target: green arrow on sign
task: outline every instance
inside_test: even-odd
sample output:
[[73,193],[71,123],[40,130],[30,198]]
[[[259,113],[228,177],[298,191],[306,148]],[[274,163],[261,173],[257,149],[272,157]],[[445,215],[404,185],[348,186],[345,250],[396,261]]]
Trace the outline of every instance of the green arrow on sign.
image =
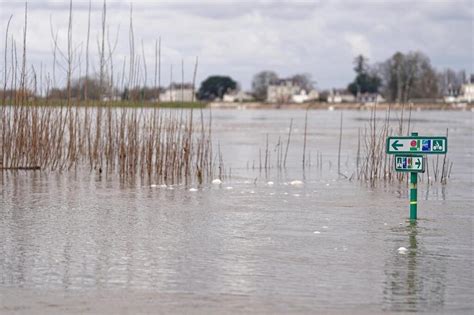
[[415,166],[418,168],[420,168],[421,164],[421,160],[419,159],[417,159],[415,163]]
[[403,145],[398,143],[398,140],[395,140],[392,145],[393,150],[398,151],[398,148],[403,146]]

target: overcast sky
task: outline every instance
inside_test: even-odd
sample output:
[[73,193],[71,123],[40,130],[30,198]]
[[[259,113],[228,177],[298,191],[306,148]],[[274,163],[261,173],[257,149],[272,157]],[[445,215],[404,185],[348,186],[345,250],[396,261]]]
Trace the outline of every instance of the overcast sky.
[[[191,81],[195,56],[199,56],[198,82],[213,74],[229,75],[241,84],[244,89],[249,89],[253,75],[262,70],[273,70],[283,77],[298,73],[310,73],[318,88],[344,87],[353,79],[352,60],[358,54],[365,54],[372,63],[385,60],[398,51],[406,52],[418,49],[428,55],[436,68],[441,69],[448,67],[473,73],[474,45],[473,41],[474,0],[364,1],[280,1],[272,0],[214,1],[132,1],[136,49],[136,53],[141,55],[141,39],[144,44],[145,55],[150,73],[154,68],[154,52],[155,38],[162,37],[162,84],[167,85],[169,81],[170,64],[174,65],[174,78],[181,78],[181,60],[184,59],[186,81]],[[52,61],[52,46],[51,25],[58,34],[58,43],[65,51],[67,43],[68,1],[39,1],[29,1],[28,24],[28,62],[34,64],[37,69],[42,61],[45,71],[51,71]],[[123,58],[129,58],[129,45],[128,38],[130,1],[107,1],[107,21],[112,42],[119,31],[118,44],[113,57],[116,64],[116,71],[121,71]],[[9,16],[13,15],[10,33],[14,35],[20,50],[21,45],[24,3],[19,1],[0,1],[1,41],[2,64],[0,69],[3,73],[3,57],[5,29]],[[87,27],[88,1],[73,1],[73,43],[84,56]],[[91,52],[97,53],[97,42],[100,32],[101,9],[102,1],[92,1]],[[57,76],[64,79],[64,72],[59,66]],[[83,67],[75,69],[75,75],[85,72]],[[149,73],[149,85],[153,81]],[[96,61],[93,69],[98,70]]]

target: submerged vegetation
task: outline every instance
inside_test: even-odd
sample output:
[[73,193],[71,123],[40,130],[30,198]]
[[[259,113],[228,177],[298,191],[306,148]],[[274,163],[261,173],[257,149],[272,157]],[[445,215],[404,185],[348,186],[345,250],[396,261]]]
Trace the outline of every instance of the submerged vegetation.
[[[85,46],[85,74],[83,81],[74,84],[80,86],[80,99],[73,96],[73,73],[82,67],[81,54],[73,40],[72,24],[72,1],[70,1],[67,40],[67,48],[62,50],[52,26],[51,30],[53,46],[53,74],[38,73],[33,65],[27,66],[27,46],[28,4],[25,5],[22,54],[20,59],[15,39],[9,37],[10,18],[7,25],[5,37],[4,68],[0,126],[1,136],[0,169],[21,169],[68,170],[86,167],[101,173],[117,172],[121,177],[148,176],[158,182],[169,184],[195,182],[201,183],[209,178],[224,177],[223,159],[220,152],[213,153],[211,119],[206,126],[203,117],[203,103],[193,102],[169,102],[163,103],[159,101],[161,74],[161,40],[155,40],[154,88],[147,89],[156,93],[154,102],[143,102],[138,92],[144,90],[148,81],[145,54],[140,57],[135,51],[132,7],[130,11],[130,23],[129,32],[130,50],[128,74],[125,70],[127,61],[123,61],[123,71],[117,75],[114,71],[113,57],[116,44],[111,41],[107,23],[107,6],[104,0],[101,22],[101,33],[97,39],[99,65],[96,85],[91,85],[89,47],[91,18],[91,2],[89,2],[88,28]],[[56,68],[64,70],[66,81],[65,100],[50,97],[56,88]],[[118,82],[130,91],[125,102],[105,101],[111,97],[111,91]],[[188,107],[192,111],[166,111],[161,107]],[[192,108],[200,109],[200,123],[196,124]],[[184,66],[182,61],[180,86],[184,87]],[[196,58],[193,76],[193,89],[195,81],[198,63]]]
[[205,126],[203,120],[196,131],[191,111],[185,116],[183,112],[154,109],[150,110],[100,108],[17,106],[4,106],[0,109],[2,114],[1,129],[2,134],[1,145],[1,160],[3,169],[29,169],[66,170],[75,169],[84,165],[101,173],[117,171],[122,177],[147,176],[158,182],[169,184],[180,183],[201,182],[215,176],[224,177],[224,169],[222,159],[214,161],[211,136],[211,125]]
[[[378,120],[376,106],[372,108],[368,125],[361,131],[359,128],[356,163],[357,173],[357,178],[362,181],[368,183],[374,187],[379,180],[386,182],[396,181],[400,182],[405,181],[408,183],[408,174],[398,173],[394,170],[394,156],[386,154],[386,141],[387,137],[395,135],[404,135],[409,136],[411,132],[411,123],[412,105],[409,103],[408,118],[404,118],[404,107],[403,105],[398,120],[391,117],[392,113],[390,107],[385,113],[381,124]],[[441,164],[440,161],[440,155],[435,156],[433,164],[429,163],[429,157],[426,156],[427,167],[426,168],[426,174],[419,175],[420,179],[428,183],[439,182],[445,185],[450,176],[453,164],[447,159],[447,155],[443,155]],[[448,134],[448,130],[446,130],[446,137]],[[430,165],[432,169],[430,173]]]

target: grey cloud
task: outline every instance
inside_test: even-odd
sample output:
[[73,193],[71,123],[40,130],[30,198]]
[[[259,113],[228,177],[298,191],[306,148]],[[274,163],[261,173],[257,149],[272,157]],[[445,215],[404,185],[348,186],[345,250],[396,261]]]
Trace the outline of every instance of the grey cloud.
[[[383,61],[397,51],[421,50],[426,53],[437,67],[472,68],[472,39],[473,1],[379,1],[371,0],[349,1],[219,1],[213,0],[196,2],[189,1],[133,1],[135,37],[138,49],[141,53],[141,39],[144,39],[145,49],[149,54],[148,61],[153,60],[154,42],[159,35],[163,40],[163,64],[180,64],[181,57],[192,62],[197,54],[200,58],[199,79],[215,73],[232,75],[247,89],[254,73],[269,67],[284,76],[297,72],[310,72],[320,87],[344,86],[353,78],[352,61],[355,52],[370,52],[371,62]],[[50,43],[49,18],[51,14],[55,28],[63,31],[67,29],[67,19],[68,1],[31,1],[29,5],[30,22],[29,61],[34,62],[40,60],[49,64],[46,51],[50,51]],[[119,65],[129,53],[128,42],[128,31],[129,1],[107,1],[108,13],[107,19],[113,34],[120,23],[121,29],[116,61]],[[14,20],[10,31],[21,37],[22,14],[24,2],[0,2],[0,18],[4,21],[12,12]],[[74,15],[74,39],[79,42],[84,40],[87,20],[88,1],[73,1]],[[100,12],[103,1],[93,1],[92,33],[95,42],[100,30]],[[5,25],[0,24],[0,33],[5,29]],[[0,51],[4,45],[0,40]]]
[[227,19],[238,18],[247,14],[259,13],[268,18],[283,19],[302,19],[310,17],[313,11],[319,6],[319,2],[299,2],[293,3],[280,1],[250,2],[238,2],[233,2],[195,3],[186,3],[168,4],[161,6],[164,8],[206,18],[217,19]]

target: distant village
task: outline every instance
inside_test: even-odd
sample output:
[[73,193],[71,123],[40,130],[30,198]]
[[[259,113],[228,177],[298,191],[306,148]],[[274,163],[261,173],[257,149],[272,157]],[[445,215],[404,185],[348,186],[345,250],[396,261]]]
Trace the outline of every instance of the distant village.
[[[251,90],[245,91],[228,75],[213,75],[208,77],[197,87],[194,83],[184,82],[179,83],[173,82],[166,88],[159,86],[153,87],[147,86],[146,81],[133,84],[127,83],[124,77],[119,81],[123,82],[119,87],[111,78],[94,76],[73,79],[67,87],[58,88],[48,83],[46,87],[35,80],[34,88],[22,90],[21,93],[26,93],[28,98],[39,98],[49,100],[98,100],[104,102],[117,102],[124,101],[158,103],[189,103],[200,102],[213,104],[217,107],[235,106],[240,103],[269,104],[296,104],[314,103],[347,104],[404,103],[433,104],[453,104],[459,107],[474,102],[474,74],[467,75],[465,71],[455,71],[451,69],[437,70],[432,67],[429,58],[421,52],[410,52],[405,54],[397,52],[386,61],[370,65],[367,58],[361,55],[354,59],[354,80],[345,87],[324,90],[318,89],[310,74],[296,74],[282,79],[275,71],[261,71],[253,76]],[[0,92],[0,99],[14,103],[19,94],[18,90],[5,89]]]
[[[266,96],[264,100],[256,98],[252,92],[239,89],[228,89],[222,96],[211,99],[208,101],[227,103],[262,102],[276,104],[298,104],[316,102],[339,103],[383,103],[387,101],[381,93],[368,93],[370,92],[352,94],[348,89],[342,88],[319,91],[314,88],[307,89],[298,82],[289,78],[287,79],[280,79],[269,84],[266,88]],[[457,87],[451,87],[446,94],[441,97],[428,99],[424,98],[410,100],[411,102],[458,103],[470,103],[474,102],[474,76],[471,76],[470,80]],[[188,83],[181,88],[181,84],[174,84],[170,87],[163,90],[159,97],[159,101],[166,102],[192,102],[198,100],[198,90],[193,88],[192,84]]]
[[457,71],[450,69],[437,70],[432,66],[429,57],[419,51],[405,53],[397,52],[385,61],[370,64],[368,59],[362,55],[355,57],[353,62],[355,75],[353,81],[343,88],[334,88],[326,90],[318,90],[316,81],[313,81],[310,74],[298,74],[285,78],[280,78],[274,71],[261,71],[253,76],[251,91],[243,91],[233,79],[227,76],[211,76],[201,83],[200,89],[195,92],[189,84],[180,91],[172,88],[165,90],[162,100],[179,101],[191,101],[197,99],[224,104],[251,102],[256,102],[272,104],[298,104],[320,102],[339,104],[347,103],[358,104],[385,103],[454,104],[460,105],[474,102],[474,74],[467,75],[465,71]]

